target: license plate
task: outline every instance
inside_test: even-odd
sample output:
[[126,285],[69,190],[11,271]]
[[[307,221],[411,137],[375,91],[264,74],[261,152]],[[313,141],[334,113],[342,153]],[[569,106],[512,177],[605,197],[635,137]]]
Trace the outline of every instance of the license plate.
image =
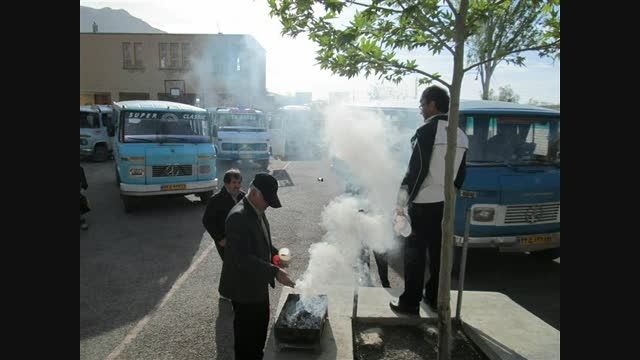
[[170,190],[185,190],[186,188],[186,184],[169,184],[167,185],[163,185],[161,186],[161,190],[165,191]]
[[532,235],[528,236],[525,236],[519,237],[519,240],[520,244],[525,246],[529,245],[533,245],[546,244],[550,243],[554,240],[553,239],[552,235]]

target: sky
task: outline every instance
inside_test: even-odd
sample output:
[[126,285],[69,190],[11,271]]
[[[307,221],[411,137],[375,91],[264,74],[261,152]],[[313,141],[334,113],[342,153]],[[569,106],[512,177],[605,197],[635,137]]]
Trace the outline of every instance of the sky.
[[[330,91],[348,91],[366,94],[371,87],[377,85],[392,87],[396,85],[373,78],[357,78],[347,79],[334,75],[315,64],[315,46],[303,33],[294,39],[281,36],[281,26],[277,19],[269,17],[269,8],[266,0],[179,0],[80,1],[80,5],[95,8],[123,9],[154,27],[169,33],[205,33],[250,34],[267,50],[267,65],[266,85],[268,91],[285,95],[297,92],[313,92],[314,100],[327,98]],[[556,104],[560,104],[560,62],[548,58],[540,59],[534,51],[525,54],[527,59],[526,68],[500,64],[493,75],[491,86],[496,92],[499,87],[509,85],[520,98],[520,103],[527,103],[529,99]],[[421,69],[431,73],[437,72],[450,82],[454,60],[443,52],[435,57],[424,51],[415,54]],[[473,70],[464,77],[461,95],[462,99],[480,99],[481,84]],[[403,89],[413,89],[414,79],[407,79],[403,85]]]

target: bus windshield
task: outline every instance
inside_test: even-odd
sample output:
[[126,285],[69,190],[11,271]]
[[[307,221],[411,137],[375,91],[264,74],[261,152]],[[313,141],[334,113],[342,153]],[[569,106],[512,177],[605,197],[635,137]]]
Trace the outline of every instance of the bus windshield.
[[204,143],[211,142],[210,133],[210,124],[209,115],[202,113],[176,112],[132,111],[128,111],[123,113],[123,133],[125,142],[171,142],[194,143]]
[[237,113],[232,114],[230,113],[218,113],[217,116],[217,122],[220,129],[223,129],[229,127],[239,127],[262,128],[266,128],[265,123],[264,117],[262,114],[252,113],[237,114]]
[[86,112],[80,111],[80,128],[99,128],[100,126],[99,119],[99,115],[98,113],[90,112]]
[[520,164],[545,163],[559,162],[560,142],[560,118],[528,117],[504,115],[499,116],[485,115],[464,115],[461,124],[469,139],[469,151],[467,157],[467,163],[497,163]]

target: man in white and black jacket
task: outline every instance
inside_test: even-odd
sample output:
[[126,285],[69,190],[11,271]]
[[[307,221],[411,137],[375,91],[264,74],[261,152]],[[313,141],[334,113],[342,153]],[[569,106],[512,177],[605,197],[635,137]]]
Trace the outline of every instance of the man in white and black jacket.
[[[404,272],[405,290],[399,298],[391,301],[390,306],[396,312],[412,314],[419,314],[419,305],[421,297],[432,311],[436,311],[438,294],[441,244],[441,227],[444,205],[444,191],[445,159],[447,144],[447,127],[448,123],[449,97],[445,89],[435,86],[430,86],[421,94],[420,107],[425,124],[418,128],[411,140],[413,149],[406,174],[402,182],[398,196],[397,213],[404,213],[404,209],[407,205],[413,233],[407,238],[404,256]],[[459,189],[464,181],[466,153],[468,146],[467,135],[459,128],[457,134],[457,147],[455,157],[455,186]],[[424,273],[427,249],[429,253],[429,280],[424,284]],[[421,293],[424,285],[424,298]]]

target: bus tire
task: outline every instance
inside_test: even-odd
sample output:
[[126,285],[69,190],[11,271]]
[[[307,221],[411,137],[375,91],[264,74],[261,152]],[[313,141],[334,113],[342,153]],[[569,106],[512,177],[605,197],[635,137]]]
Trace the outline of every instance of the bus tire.
[[125,213],[130,213],[134,211],[136,207],[136,199],[130,196],[123,195],[121,196],[124,208]]
[[117,165],[116,164],[115,171],[115,175],[116,181],[115,183],[118,188],[120,187],[121,180],[120,177],[117,167]]
[[[456,277],[457,278],[459,278],[460,274],[461,267],[462,253],[462,247],[453,245],[452,264],[452,275]],[[467,261],[468,259],[468,255],[469,249],[467,249]]]
[[109,159],[109,152],[107,146],[104,144],[97,144],[95,147],[93,156],[93,160],[97,162],[103,162]]
[[265,159],[267,160],[258,160],[257,162],[259,165],[261,169],[267,170],[269,165],[269,159]]
[[202,192],[197,194],[197,195],[200,199],[202,204],[207,204],[208,200],[213,196],[214,192],[212,191],[205,191],[207,192]]
[[560,257],[560,247],[556,248],[555,248],[538,251],[532,252],[531,255],[537,259],[541,261],[548,262],[552,261],[557,258]]

